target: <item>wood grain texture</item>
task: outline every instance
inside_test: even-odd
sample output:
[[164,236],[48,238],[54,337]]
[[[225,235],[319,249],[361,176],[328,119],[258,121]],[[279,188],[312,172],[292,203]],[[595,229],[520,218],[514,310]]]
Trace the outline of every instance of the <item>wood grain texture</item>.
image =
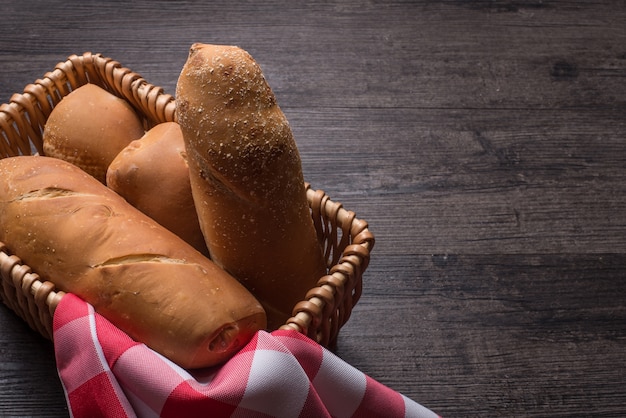
[[[306,179],[369,222],[377,240],[361,300],[340,335],[337,353],[346,361],[385,384],[445,416],[626,416],[626,328],[626,26],[626,1],[296,1],[292,2],[108,1],[96,2],[24,0],[0,3],[0,102],[5,101],[71,54],[92,50],[112,57],[172,94],[191,42],[227,43],[244,47],[257,59],[291,124],[301,152]],[[30,332],[10,311],[0,306],[0,416],[67,416],[62,389],[56,376],[51,345]]]

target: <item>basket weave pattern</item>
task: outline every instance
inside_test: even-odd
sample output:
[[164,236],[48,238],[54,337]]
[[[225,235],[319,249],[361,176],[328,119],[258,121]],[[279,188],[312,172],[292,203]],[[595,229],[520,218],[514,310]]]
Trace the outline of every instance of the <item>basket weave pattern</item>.
[[[21,155],[43,154],[42,139],[43,128],[53,108],[70,92],[87,83],[93,83],[128,101],[141,117],[146,129],[167,121],[175,121],[175,99],[160,88],[149,83],[139,75],[115,61],[97,54],[87,53],[81,55],[73,55],[35,82],[25,87],[23,93],[13,95],[8,103],[0,105],[0,158]],[[365,221],[357,219],[354,212],[344,209],[341,204],[334,202],[321,190],[313,190],[308,183],[305,188],[319,243],[324,250],[329,271],[294,309],[292,317],[281,328],[294,329],[327,346],[333,345],[340,329],[349,318],[353,307],[361,296],[362,276],[367,267],[374,244],[374,237]],[[19,258],[19,248],[12,248],[10,243],[0,243],[0,299],[32,327],[45,337],[52,338],[52,314],[65,293],[56,289],[54,283],[42,279]]]

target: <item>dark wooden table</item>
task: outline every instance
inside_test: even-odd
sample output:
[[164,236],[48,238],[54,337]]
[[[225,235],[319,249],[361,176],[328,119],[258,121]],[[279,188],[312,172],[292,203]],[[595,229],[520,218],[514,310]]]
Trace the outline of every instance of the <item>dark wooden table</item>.
[[[364,294],[340,336],[337,354],[363,372],[445,416],[626,416],[626,3],[622,1],[310,1],[302,2],[100,1],[22,1],[0,3],[0,103],[71,55],[91,50],[112,57],[172,94],[191,42],[235,44],[247,49],[261,65],[296,135],[307,180],[368,222],[378,241],[364,279]],[[0,416],[61,416],[68,415],[54,365],[53,348],[4,307],[0,308]]]

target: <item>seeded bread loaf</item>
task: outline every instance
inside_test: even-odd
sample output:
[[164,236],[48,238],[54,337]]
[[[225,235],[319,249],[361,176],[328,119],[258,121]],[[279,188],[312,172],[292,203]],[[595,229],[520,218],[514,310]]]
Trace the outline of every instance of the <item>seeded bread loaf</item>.
[[247,52],[237,47],[194,43],[178,80],[176,94],[177,116],[182,130],[188,157],[192,190],[201,225],[212,259],[238,279],[256,296],[267,310],[269,328],[277,328],[291,316],[293,308],[327,271],[307,203],[300,157],[291,129],[259,66]]

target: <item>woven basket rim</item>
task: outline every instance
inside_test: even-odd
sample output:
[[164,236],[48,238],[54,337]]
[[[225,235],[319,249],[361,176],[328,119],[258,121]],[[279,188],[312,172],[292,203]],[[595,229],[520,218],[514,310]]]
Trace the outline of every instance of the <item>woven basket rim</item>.
[[[175,121],[175,100],[160,87],[151,84],[138,74],[122,66],[119,62],[101,55],[87,52],[81,55],[71,55],[66,61],[58,63],[52,71],[25,87],[23,93],[13,95],[8,103],[0,105],[0,158],[19,155],[43,154],[41,136],[45,122],[55,105],[74,89],[87,83],[94,83],[128,101],[143,119],[146,130],[162,122]],[[315,227],[329,265],[329,271],[293,310],[293,316],[280,328],[297,330],[326,346],[334,344],[339,330],[349,318],[352,310],[360,298],[362,287],[362,276],[368,265],[375,240],[366,221],[358,219],[355,213],[344,208],[342,204],[332,201],[324,191],[314,189],[307,183],[305,187]],[[12,251],[9,243],[0,243],[0,269],[2,282],[0,298],[34,329],[47,338],[52,338],[52,315],[65,292],[57,291],[53,283],[40,277],[19,258],[19,249]]]

